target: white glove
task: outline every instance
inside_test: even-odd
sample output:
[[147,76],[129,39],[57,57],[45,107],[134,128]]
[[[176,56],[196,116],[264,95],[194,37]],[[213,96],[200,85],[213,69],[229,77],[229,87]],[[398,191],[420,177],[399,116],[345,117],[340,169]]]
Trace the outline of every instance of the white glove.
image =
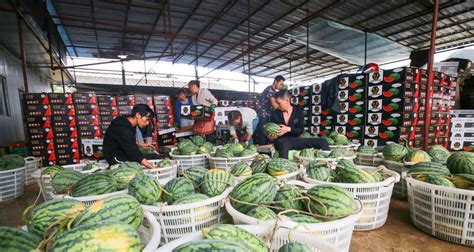
[[238,139],[234,139],[234,143],[239,143],[239,140]]
[[245,141],[245,145],[249,146],[247,145],[249,145],[249,141]]

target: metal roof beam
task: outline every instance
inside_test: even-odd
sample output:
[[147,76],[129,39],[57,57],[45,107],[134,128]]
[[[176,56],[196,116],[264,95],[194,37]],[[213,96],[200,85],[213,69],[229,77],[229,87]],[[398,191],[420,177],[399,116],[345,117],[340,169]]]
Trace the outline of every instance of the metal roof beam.
[[[156,18],[152,27],[152,31],[155,30],[155,29],[158,24],[159,20],[163,13],[165,9],[166,4],[168,4],[168,0],[164,0],[162,6],[162,7]],[[145,58],[145,53],[151,38],[153,34],[153,32],[151,32],[150,34],[149,32],[148,38],[147,38],[141,53],[142,57]]]
[[[221,40],[228,36],[229,34],[242,25],[251,17],[261,10],[270,3],[271,3],[271,0],[267,1],[256,9],[248,16],[242,20],[239,24],[235,25],[232,29],[228,30],[225,34],[220,37]],[[206,53],[213,47],[219,43],[215,42],[208,47],[201,53],[190,62],[189,64],[191,64],[196,61],[199,57],[201,57]]]
[[[437,31],[439,31],[444,29],[453,28],[451,27],[474,21],[474,17],[473,17],[454,24],[445,25],[445,26],[438,27]],[[428,31],[411,35],[406,37],[404,37],[396,41],[398,42],[413,38],[420,36],[427,35],[431,34],[431,30],[428,30]],[[450,36],[457,33],[471,30],[474,28],[470,27],[468,28],[467,28],[462,29],[464,30],[451,32],[447,34],[439,36],[437,36],[437,39],[448,36]],[[416,42],[414,43],[409,43],[408,45],[418,44],[420,42]]]
[[[224,6],[224,8],[203,28],[198,34],[198,36],[201,36],[207,32],[213,26],[230,10],[239,2],[236,0],[230,0],[228,4]],[[183,54],[189,50],[194,43],[196,41],[192,40],[185,46],[185,47],[182,52]],[[179,56],[172,60],[173,64],[179,61],[182,57],[181,53]],[[191,64],[192,62],[188,63]],[[217,43],[219,42],[214,42]]]
[[[253,46],[249,45],[249,49],[248,47],[247,50],[254,50],[261,47],[265,44],[271,41],[276,38],[286,34],[289,31],[295,28],[300,26],[305,23],[319,16],[325,12],[338,6],[343,3],[344,3],[344,0],[336,0],[317,11],[295,23],[284,29],[280,31],[276,34]],[[204,75],[204,76],[215,70],[219,69],[242,57],[246,52],[242,52],[244,53],[241,53],[237,56],[225,62]],[[307,1],[306,1],[298,7],[297,8],[297,9],[301,8]],[[265,28],[261,30],[261,31],[265,29]],[[289,12],[290,13],[293,11]]]
[[[293,43],[293,41],[292,41],[283,44],[279,46],[278,47],[268,51],[256,57],[253,57],[251,60],[251,62],[259,59],[263,57],[267,56],[276,51],[278,51],[287,46]],[[271,59],[266,61],[263,63],[258,64],[260,65],[264,65],[268,63],[274,59]],[[241,67],[240,66],[232,69],[230,70],[233,71],[234,71]],[[284,55],[282,55],[277,56],[280,57]],[[257,67],[256,65],[255,67]]]
[[125,47],[125,42],[124,44],[125,39],[125,35],[126,31],[125,28],[127,25],[128,21],[128,17],[130,6],[130,4],[131,0],[127,0],[126,10],[125,14],[124,27],[122,31],[122,52]]

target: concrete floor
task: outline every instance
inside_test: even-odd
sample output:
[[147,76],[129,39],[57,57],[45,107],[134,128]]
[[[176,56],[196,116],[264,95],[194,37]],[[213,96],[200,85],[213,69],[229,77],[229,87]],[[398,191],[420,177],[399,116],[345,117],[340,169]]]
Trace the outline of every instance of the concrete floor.
[[[350,252],[365,251],[375,251],[379,252],[384,251],[414,251],[445,252],[449,251],[464,252],[473,252],[474,248],[454,244],[443,241],[421,232],[412,225],[409,215],[409,207],[407,202],[394,199],[392,199],[388,218],[386,224],[382,227],[376,230],[363,232],[354,232]],[[25,194],[18,199],[3,203],[0,203],[0,226],[20,226],[25,224],[21,218],[23,212],[29,205],[33,204],[38,194],[38,188],[34,185],[25,188]]]

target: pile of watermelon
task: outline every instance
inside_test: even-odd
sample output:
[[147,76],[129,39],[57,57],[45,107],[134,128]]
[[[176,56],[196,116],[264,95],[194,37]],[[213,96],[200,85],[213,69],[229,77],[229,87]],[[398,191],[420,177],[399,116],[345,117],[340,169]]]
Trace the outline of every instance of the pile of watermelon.
[[245,178],[255,174],[261,173],[265,173],[270,175],[276,177],[284,175],[295,172],[299,170],[298,164],[291,161],[287,159],[279,158],[271,158],[267,155],[263,154],[258,154],[250,164],[246,162],[241,162],[234,165],[231,170],[231,174],[235,177]]
[[311,179],[328,182],[349,183],[372,183],[381,182],[385,180],[386,176],[381,169],[374,169],[360,168],[355,165],[352,161],[346,160],[340,160],[334,170],[330,168],[326,162],[312,161],[307,165],[306,170],[306,175]]
[[156,205],[160,203],[165,203],[169,205],[178,205],[202,201],[222,194],[228,188],[234,184],[234,179],[232,175],[224,170],[218,169],[208,169],[201,167],[191,167],[183,171],[183,177],[174,178],[167,183],[162,187],[154,178],[143,175],[139,175],[133,178],[129,185],[129,194],[135,197],[142,205]]
[[[243,229],[236,226],[225,224],[220,224],[210,228],[206,228],[201,231],[204,239],[185,243],[173,249],[174,252],[195,251],[203,251],[207,249],[214,251],[234,251],[238,252],[243,251],[268,252],[270,250],[262,239]],[[292,241],[280,247],[278,251],[283,252],[291,251],[308,252],[313,251],[312,248],[302,243]]]
[[87,208],[82,202],[71,199],[60,199],[48,201],[27,209],[23,215],[28,231],[7,227],[0,227],[0,244],[3,251],[31,251],[35,250],[58,251],[110,251],[114,250],[127,251],[141,251],[144,246],[138,234],[138,228],[144,219],[144,213],[138,201],[129,195],[116,195],[101,199]]
[[419,162],[409,168],[408,175],[418,180],[431,184],[453,188],[465,189],[470,190],[474,190],[474,153],[468,152],[457,152],[450,155],[445,164],[438,162]]
[[403,161],[412,163],[425,162],[433,162],[442,164],[446,164],[447,161],[451,154],[447,149],[440,145],[435,145],[428,148],[427,152],[419,150],[409,146],[406,140],[404,145],[396,143],[392,143],[387,145],[383,147],[382,152],[385,160],[393,161],[398,162],[403,162]]
[[211,154],[214,157],[223,158],[244,157],[251,156],[257,153],[257,149],[255,145],[247,145],[244,143],[228,143],[218,148],[217,148],[215,152]]
[[196,135],[198,136],[194,136],[190,139],[183,139],[179,141],[177,148],[171,153],[174,155],[187,155],[206,154],[210,153],[214,148],[213,144],[205,141],[204,137],[200,136]]
[[334,145],[341,146],[350,145],[351,143],[347,137],[345,135],[337,133],[338,132],[332,132],[327,136],[322,136],[321,138],[325,139],[328,143],[330,145]]
[[25,165],[25,161],[24,158],[19,155],[15,154],[9,154],[0,158],[0,171],[3,171],[16,169],[24,166]]
[[276,219],[279,213],[286,216],[295,222],[302,223],[315,223],[327,221],[345,217],[352,214],[357,210],[358,206],[351,193],[345,189],[341,187],[333,185],[319,185],[305,191],[294,185],[286,184],[278,185],[274,178],[268,174],[262,173],[257,173],[245,179],[235,186],[229,196],[230,202],[233,208],[242,213],[260,220],[272,220]]

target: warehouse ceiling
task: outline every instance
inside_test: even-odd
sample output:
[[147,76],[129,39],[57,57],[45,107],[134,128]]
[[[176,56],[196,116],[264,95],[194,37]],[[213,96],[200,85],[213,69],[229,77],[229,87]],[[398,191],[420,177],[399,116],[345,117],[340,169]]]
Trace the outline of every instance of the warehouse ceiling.
[[[306,32],[308,22],[317,18],[322,18],[367,32],[376,34],[412,49],[425,49],[429,46],[433,5],[431,1],[420,0],[416,1],[342,0],[309,1],[305,0],[169,0],[56,0],[49,3],[50,12],[58,26],[70,54],[76,57],[96,57],[117,59],[117,55],[128,55],[128,59],[157,59],[176,63],[195,64],[203,67],[236,71],[247,73],[248,53],[249,49],[251,74],[259,76],[272,77],[277,74],[292,75],[295,80],[303,81],[356,68],[356,64],[335,57],[289,39],[290,34]],[[437,39],[437,49],[454,47],[474,42],[474,1],[454,1],[440,0]]]

